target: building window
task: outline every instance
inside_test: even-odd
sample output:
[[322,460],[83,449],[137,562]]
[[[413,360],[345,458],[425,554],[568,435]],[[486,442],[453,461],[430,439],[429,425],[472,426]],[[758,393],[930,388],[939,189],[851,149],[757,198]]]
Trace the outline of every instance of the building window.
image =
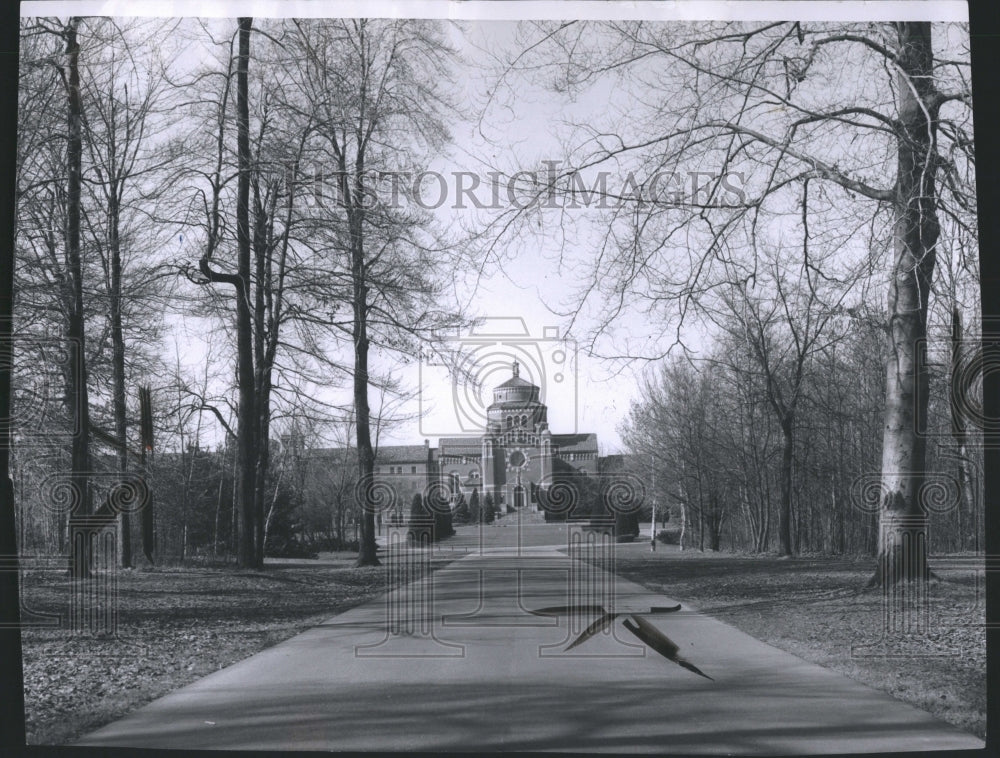
[[411,466],[411,472],[412,474],[416,474],[417,472],[416,466]]

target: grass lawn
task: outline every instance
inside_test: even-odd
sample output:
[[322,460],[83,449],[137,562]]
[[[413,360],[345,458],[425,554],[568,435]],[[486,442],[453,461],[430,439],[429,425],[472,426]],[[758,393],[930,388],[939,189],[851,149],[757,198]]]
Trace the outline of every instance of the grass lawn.
[[[64,628],[27,627],[23,634],[27,734],[29,744],[64,744],[169,692],[290,637],[342,611],[372,599],[387,589],[385,567],[353,568],[356,553],[323,554],[320,561],[269,561],[263,572],[224,568],[162,567],[118,572],[118,638],[107,639],[71,634]],[[22,605],[34,611],[66,615],[70,588],[63,562],[49,570],[26,570],[22,578]],[[450,557],[435,558],[432,568],[446,564]],[[23,623],[39,619],[22,611]]]
[[860,657],[851,647],[878,642],[883,632],[883,597],[880,589],[862,589],[874,570],[874,561],[827,558],[795,558],[755,557],[705,553],[660,545],[654,554],[647,541],[616,546],[616,572],[625,578],[693,606],[769,644],[839,672],[928,712],[984,739],[986,720],[986,667],[984,578],[982,557],[942,557],[930,562],[941,581],[929,585],[929,631],[901,656]]
[[[273,561],[261,573],[230,568],[163,567],[118,572],[118,638],[106,639],[70,634],[66,629],[29,625],[38,618],[23,611],[26,714],[29,744],[64,744],[206,674],[239,661],[387,590],[385,568],[353,568],[355,554],[324,554],[319,561]],[[781,559],[683,551],[661,544],[653,554],[647,541],[616,546],[616,570],[620,575],[670,597],[687,602],[761,640],[895,696],[984,738],[986,701],[983,559],[967,557],[933,560],[932,567],[943,580],[930,585],[930,625],[917,651],[935,656],[869,657],[852,656],[852,646],[876,642],[882,634],[882,592],[862,589],[873,570],[873,561],[825,558]],[[482,547],[566,545],[566,525],[521,524],[506,518],[496,525],[463,528],[433,551],[432,569]],[[62,562],[48,571],[37,567],[23,572],[22,605],[32,611],[63,615],[64,627],[71,585]]]

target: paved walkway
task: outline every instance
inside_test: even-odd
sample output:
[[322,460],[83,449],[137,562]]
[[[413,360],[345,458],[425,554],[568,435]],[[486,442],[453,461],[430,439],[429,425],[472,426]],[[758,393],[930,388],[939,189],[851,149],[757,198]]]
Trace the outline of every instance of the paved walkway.
[[[533,750],[766,754],[978,749],[984,742],[920,711],[829,670],[773,648],[686,606],[678,613],[645,617],[678,644],[686,657],[716,681],[704,679],[645,649],[620,623],[566,653],[562,648],[590,619],[539,617],[524,610],[575,602],[613,602],[618,610],[640,611],[676,602],[550,549],[538,548],[523,552],[497,551],[463,557],[432,575],[378,600],[343,613],[319,626],[175,692],[81,739],[80,745],[191,748],[366,750]],[[411,634],[388,635],[386,621],[412,627]]]

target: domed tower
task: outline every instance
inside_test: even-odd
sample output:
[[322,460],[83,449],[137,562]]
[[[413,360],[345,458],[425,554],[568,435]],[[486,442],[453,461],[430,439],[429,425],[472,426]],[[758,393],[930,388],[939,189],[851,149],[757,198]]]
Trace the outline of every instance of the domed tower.
[[520,508],[526,504],[530,485],[547,486],[551,470],[551,439],[547,419],[547,407],[539,400],[540,388],[519,375],[519,363],[515,360],[512,365],[512,377],[494,388],[493,403],[487,408],[487,429],[483,439],[482,464],[485,492],[490,492],[497,503],[502,501]]
[[539,399],[540,388],[519,376],[519,363],[515,360],[512,366],[512,377],[495,388],[493,402],[487,409],[488,433],[495,436],[504,435],[512,431],[538,432],[540,424],[547,427],[547,408]]

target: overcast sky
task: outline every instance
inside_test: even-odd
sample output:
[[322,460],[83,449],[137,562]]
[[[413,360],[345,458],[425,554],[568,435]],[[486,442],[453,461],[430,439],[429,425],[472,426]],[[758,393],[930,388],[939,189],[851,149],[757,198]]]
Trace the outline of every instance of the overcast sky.
[[[618,452],[622,444],[617,430],[635,394],[637,376],[648,364],[615,365],[588,356],[584,346],[576,344],[590,325],[586,314],[567,335],[565,312],[573,303],[574,286],[580,282],[573,268],[593,255],[601,239],[597,213],[582,210],[566,225],[539,226],[529,240],[508,244],[504,268],[479,278],[470,271],[456,272],[455,292],[474,314],[490,319],[482,330],[485,334],[505,331],[508,336],[483,341],[473,352],[480,358],[481,389],[454,386],[447,374],[428,365],[395,366],[395,372],[419,395],[400,412],[425,412],[421,420],[383,433],[380,444],[437,442],[437,437],[469,430],[469,420],[489,402],[491,387],[509,377],[511,360],[520,358],[522,375],[541,386],[552,432],[597,432],[604,453]],[[492,168],[507,169],[561,156],[562,121],[587,122],[588,112],[598,115],[626,105],[630,92],[612,89],[605,83],[572,100],[545,88],[519,82],[514,107],[493,107],[482,122],[475,119],[491,81],[483,48],[499,52],[514,45],[515,22],[467,21],[451,26],[451,38],[463,63],[454,70],[454,86],[468,104],[469,119],[456,118],[452,126],[452,147],[430,167],[446,177],[459,170],[481,174]],[[963,3],[910,3],[869,4],[845,3],[780,3],[789,14],[844,13],[856,18],[893,6],[898,16],[931,10],[955,20],[965,12]],[[576,7],[589,13],[606,11],[610,4],[462,4],[430,3],[420,11],[445,17],[494,13],[528,13],[528,8],[554,7],[571,18]],[[184,317],[173,324],[187,366],[197,366],[207,350],[208,322]],[[364,7],[365,13],[394,12],[396,6],[384,3],[341,5],[315,3],[253,6],[256,14],[336,15],[327,9]],[[731,16],[763,12],[769,4],[686,3],[684,16]],[[114,13],[118,5],[103,3],[89,10],[86,3],[24,3],[21,14]],[[654,337],[659,326],[634,312],[619,323],[616,336]],[[217,2],[177,3],[171,6],[173,13],[195,12],[208,15],[236,15],[236,6]],[[475,224],[475,209],[455,209],[448,203],[436,212],[443,225]],[[128,13],[164,12],[159,4],[129,4]],[[689,346],[698,348],[698,333],[688,333]],[[656,13],[669,13],[673,4],[656,5]],[[647,7],[640,3],[610,7],[640,9]],[[346,393],[331,392],[331,398],[346,400]],[[165,349],[172,353],[174,340],[168,337]],[[373,413],[378,413],[378,397],[373,397]],[[458,342],[479,339],[458,335]],[[522,322],[528,334],[519,334]]]

